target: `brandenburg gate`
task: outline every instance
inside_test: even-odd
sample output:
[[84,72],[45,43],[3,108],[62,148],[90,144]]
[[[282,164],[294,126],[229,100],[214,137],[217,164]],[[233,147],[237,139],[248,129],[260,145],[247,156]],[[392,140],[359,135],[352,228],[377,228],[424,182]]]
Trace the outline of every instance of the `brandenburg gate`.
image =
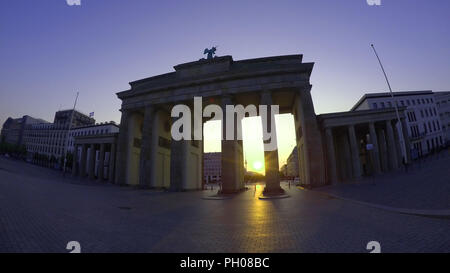
[[[225,105],[279,105],[279,113],[290,113],[294,115],[301,185],[316,187],[354,177],[360,177],[363,173],[361,157],[365,155],[361,148],[363,143],[375,141],[375,152],[368,152],[367,156],[372,159],[374,168],[365,168],[379,172],[385,169],[398,169],[399,154],[395,130],[395,116],[394,109],[383,110],[380,116],[376,110],[362,111],[360,115],[348,112],[330,115],[316,116],[311,95],[310,77],[314,63],[302,63],[302,55],[289,55],[234,61],[231,56],[215,57],[177,65],[172,72],[131,82],[128,90],[116,94],[122,100],[120,130],[117,145],[116,164],[114,182],[120,185],[133,185],[145,188],[165,188],[177,191],[202,189],[202,164],[203,144],[201,140],[174,140],[171,135],[171,126],[176,119],[171,117],[172,108],[176,105],[185,104],[194,112],[193,97],[203,97],[203,108],[210,104],[219,104],[225,113]],[[227,140],[223,137],[222,144],[221,162],[222,172],[222,193],[226,194],[238,192],[244,189],[244,172],[242,139]],[[278,194],[283,192],[280,186],[278,154],[276,150],[265,151],[266,181],[265,194]],[[226,116],[224,113],[222,123],[222,134],[226,133]],[[269,130],[276,130],[269,117],[266,125]],[[341,158],[347,162],[337,162]],[[389,167],[383,161],[387,162],[389,157]],[[389,149],[396,152],[391,155]],[[403,109],[400,113],[404,119]]]

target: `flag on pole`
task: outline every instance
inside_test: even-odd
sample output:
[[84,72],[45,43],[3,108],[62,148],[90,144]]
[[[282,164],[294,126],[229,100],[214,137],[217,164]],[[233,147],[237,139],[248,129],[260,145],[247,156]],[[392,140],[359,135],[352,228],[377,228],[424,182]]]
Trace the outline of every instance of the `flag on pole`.
[[90,112],[89,115],[89,117],[93,117],[94,116],[94,112]]

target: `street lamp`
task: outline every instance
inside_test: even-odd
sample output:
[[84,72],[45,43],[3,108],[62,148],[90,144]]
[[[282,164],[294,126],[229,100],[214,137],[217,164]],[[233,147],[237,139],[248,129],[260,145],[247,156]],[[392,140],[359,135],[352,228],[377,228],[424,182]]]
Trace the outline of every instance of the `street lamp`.
[[402,149],[403,158],[406,164],[408,161],[406,154],[406,148],[404,140],[404,134],[400,119],[397,101],[394,100],[394,94],[393,92],[385,71],[380,59],[375,48],[373,44],[371,44],[371,46],[377,58],[383,73],[389,89],[390,90],[390,94],[395,105],[396,114],[398,122],[399,133],[400,141],[402,148]]

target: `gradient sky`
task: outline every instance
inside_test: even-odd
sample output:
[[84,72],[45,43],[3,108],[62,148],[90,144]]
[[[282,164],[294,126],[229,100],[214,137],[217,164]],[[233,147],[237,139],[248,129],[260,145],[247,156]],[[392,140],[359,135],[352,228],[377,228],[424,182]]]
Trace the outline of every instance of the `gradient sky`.
[[[365,0],[334,1],[330,0],[256,1],[212,1],[82,0],[82,6],[68,6],[65,0],[0,0],[0,124],[9,116],[18,117],[26,114],[52,121],[55,110],[72,107],[76,91],[80,91],[78,109],[86,113],[95,111],[96,121],[120,121],[120,102],[114,93],[130,88],[127,82],[171,71],[174,65],[203,58],[203,48],[219,44],[217,55],[232,55],[235,60],[287,54],[304,54],[304,61],[316,63],[310,80],[313,85],[312,95],[317,113],[347,111],[365,92],[386,91],[386,84],[369,44],[374,43],[383,61],[394,90],[417,90],[428,89],[439,91],[450,89],[450,0],[381,0],[382,6],[368,6]],[[281,143],[280,162],[284,161],[295,143],[293,139],[292,117],[285,116],[277,119],[278,129],[287,139]],[[261,160],[262,150],[258,152],[258,145],[246,145],[246,155],[253,161]],[[213,141],[204,148],[208,151],[220,149]]]

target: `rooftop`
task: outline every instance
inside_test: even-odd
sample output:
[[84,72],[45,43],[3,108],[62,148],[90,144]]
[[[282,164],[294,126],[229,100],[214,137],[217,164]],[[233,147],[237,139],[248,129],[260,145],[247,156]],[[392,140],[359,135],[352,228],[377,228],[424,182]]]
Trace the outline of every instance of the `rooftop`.
[[[392,93],[388,92],[379,92],[377,93],[367,93],[362,96],[358,101],[351,109],[350,111],[355,111],[357,107],[359,107],[366,99],[371,98],[377,98],[390,97]],[[423,90],[421,91],[405,91],[393,92],[395,98],[396,97],[405,96],[409,96],[428,95],[433,94],[433,91],[429,90]]]

